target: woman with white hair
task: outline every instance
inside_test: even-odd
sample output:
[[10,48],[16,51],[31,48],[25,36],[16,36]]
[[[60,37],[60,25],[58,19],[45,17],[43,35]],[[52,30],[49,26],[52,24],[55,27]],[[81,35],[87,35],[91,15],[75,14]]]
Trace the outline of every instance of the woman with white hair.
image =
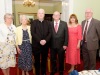
[[4,21],[6,21],[2,24],[0,24],[0,68],[1,68],[4,75],[11,75],[9,73],[10,67],[15,67],[16,63],[16,57],[15,59],[16,49],[16,41],[15,43],[16,37],[15,33],[16,27],[11,23],[13,22],[13,18],[12,14],[8,13],[7,12],[4,16]]
[[16,39],[17,45],[17,50],[19,54],[18,59],[18,66],[21,70],[22,68],[22,75],[25,75],[26,72],[26,75],[29,75],[28,71],[32,70],[32,53],[31,40],[30,30],[30,26],[26,25],[28,24],[28,19],[26,15],[22,15],[21,14],[20,19],[21,26],[17,27],[16,33],[17,37],[17,41]]

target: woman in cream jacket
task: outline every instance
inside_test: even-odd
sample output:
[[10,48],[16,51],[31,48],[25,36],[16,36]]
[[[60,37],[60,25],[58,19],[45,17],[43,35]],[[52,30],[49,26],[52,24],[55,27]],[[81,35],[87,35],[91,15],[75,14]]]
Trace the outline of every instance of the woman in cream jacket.
[[16,32],[17,38],[16,42],[17,46],[17,50],[19,54],[18,59],[18,66],[21,70],[22,68],[22,75],[25,75],[26,72],[26,75],[29,75],[28,71],[32,70],[32,53],[31,40],[30,30],[30,26],[27,25],[28,21],[27,16],[25,15],[21,15],[20,18],[21,26],[17,27]]

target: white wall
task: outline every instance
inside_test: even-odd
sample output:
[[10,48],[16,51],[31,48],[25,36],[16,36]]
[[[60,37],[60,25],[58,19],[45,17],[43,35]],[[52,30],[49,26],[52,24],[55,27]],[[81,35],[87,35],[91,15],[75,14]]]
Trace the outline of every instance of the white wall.
[[74,1],[73,10],[73,14],[74,12],[77,16],[79,20],[79,23],[81,23],[81,21],[85,19],[84,15],[86,15],[84,13],[87,8],[91,8],[93,11],[93,17],[100,20],[100,0],[72,0]]
[[0,3],[0,23],[3,23],[4,21],[4,14],[7,13],[12,13],[12,0],[1,0]]

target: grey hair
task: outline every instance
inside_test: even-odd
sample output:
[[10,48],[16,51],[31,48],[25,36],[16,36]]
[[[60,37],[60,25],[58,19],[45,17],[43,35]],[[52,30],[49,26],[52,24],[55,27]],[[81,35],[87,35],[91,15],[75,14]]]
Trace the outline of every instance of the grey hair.
[[23,17],[24,17],[28,20],[27,21],[29,20],[27,16],[28,15],[20,15],[20,24],[21,22]]
[[5,20],[7,16],[11,16],[13,19],[13,15],[10,13],[6,13],[4,16],[4,20]]

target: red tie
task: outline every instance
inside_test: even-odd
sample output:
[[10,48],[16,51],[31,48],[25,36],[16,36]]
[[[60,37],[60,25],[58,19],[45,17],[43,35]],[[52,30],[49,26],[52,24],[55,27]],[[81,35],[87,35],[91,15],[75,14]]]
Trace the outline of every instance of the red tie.
[[87,31],[88,22],[87,20],[86,25],[84,30],[83,41],[85,42],[86,41],[86,37]]
[[55,26],[54,29],[55,27],[55,31],[57,34],[58,28],[58,24],[57,22]]

